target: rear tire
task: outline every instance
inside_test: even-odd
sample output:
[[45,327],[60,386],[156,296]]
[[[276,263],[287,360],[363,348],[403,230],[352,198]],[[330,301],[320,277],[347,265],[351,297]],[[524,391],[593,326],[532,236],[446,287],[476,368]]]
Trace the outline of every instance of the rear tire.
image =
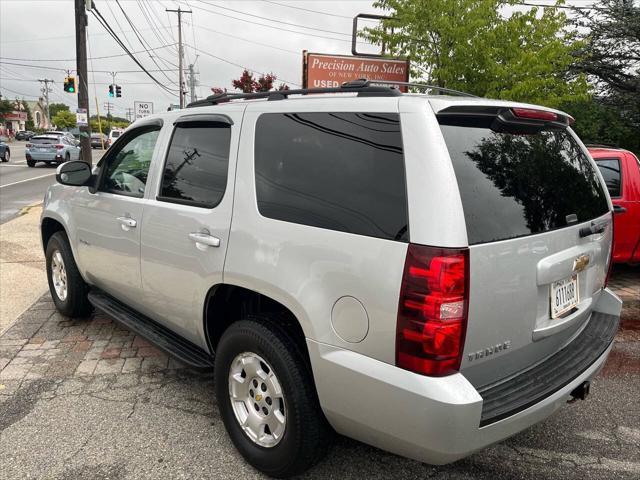
[[67,152],[65,156],[64,161],[65,163],[70,161],[70,154]]
[[[279,326],[276,319],[268,315],[260,315],[233,323],[224,333],[216,350],[214,374],[216,398],[223,421],[232,442],[248,463],[267,475],[279,478],[285,478],[302,473],[320,460],[326,453],[331,431],[319,405],[312,374],[303,354],[284,328]],[[259,365],[258,373],[253,373],[252,364]],[[243,414],[246,419],[243,427],[240,422]],[[253,379],[259,380],[257,389]],[[280,428],[280,435],[274,435]],[[257,430],[258,436],[252,434]]]
[[33,160],[27,160],[27,166],[33,168],[35,166],[36,162]]
[[10,152],[7,148],[7,150],[5,150],[2,160],[2,162],[9,162],[10,160]]
[[87,296],[90,287],[84,281],[79,272],[72,253],[66,233],[59,230],[51,236],[47,244],[45,252],[47,276],[51,295],[58,311],[62,314],[69,317],[85,317],[91,312],[92,308]]

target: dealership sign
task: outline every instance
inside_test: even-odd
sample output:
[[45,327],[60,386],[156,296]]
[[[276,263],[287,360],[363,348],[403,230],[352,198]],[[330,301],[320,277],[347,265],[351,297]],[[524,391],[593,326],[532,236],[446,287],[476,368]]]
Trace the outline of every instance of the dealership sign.
[[375,80],[397,82],[409,82],[409,61],[405,59],[377,58],[337,55],[330,55],[310,53],[303,51],[303,88],[329,88],[338,87],[345,82],[365,78],[369,80]]
[[135,120],[139,119],[144,118],[153,114],[153,103],[149,102],[135,101],[134,106]]

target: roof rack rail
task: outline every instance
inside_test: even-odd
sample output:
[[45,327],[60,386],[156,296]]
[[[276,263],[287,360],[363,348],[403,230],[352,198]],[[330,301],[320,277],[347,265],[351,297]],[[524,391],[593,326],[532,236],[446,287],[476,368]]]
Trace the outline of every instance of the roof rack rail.
[[281,100],[285,99],[290,95],[324,94],[327,93],[349,93],[357,92],[358,96],[369,97],[380,97],[397,96],[401,95],[400,91],[392,86],[375,86],[365,78],[352,81],[343,83],[340,87],[324,88],[312,88],[283,90],[249,93],[231,93],[225,92],[212,95],[204,99],[193,102],[187,105],[187,108],[210,105],[214,105],[240,99],[259,99],[266,98],[270,101]]
[[371,80],[369,84],[377,85],[404,86],[414,88],[418,88],[424,90],[436,90],[443,93],[447,93],[456,95],[461,96],[478,98],[477,96],[470,93],[447,88],[428,84],[405,82],[386,81],[380,80]]

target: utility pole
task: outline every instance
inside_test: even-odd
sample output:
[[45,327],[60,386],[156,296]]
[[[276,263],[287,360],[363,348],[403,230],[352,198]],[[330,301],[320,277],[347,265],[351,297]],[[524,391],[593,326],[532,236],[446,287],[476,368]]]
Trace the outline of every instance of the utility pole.
[[103,107],[107,112],[107,126],[108,130],[111,130],[111,123],[112,121],[111,110],[113,106],[114,105],[109,102],[105,102],[103,106]]
[[[88,118],[90,118],[89,103],[88,75],[87,60],[86,29],[88,24],[87,15],[85,9],[87,5],[87,0],[74,0],[75,8],[76,57],[77,71],[79,79],[78,86],[78,109],[84,109]],[[79,127],[80,133],[81,158],[91,166],[92,164],[92,152],[90,140],[90,126],[88,125]]]
[[47,121],[51,127],[51,121],[49,107],[49,94],[51,90],[48,85],[55,83],[54,80],[49,79],[45,78],[46,79],[38,79],[39,82],[43,83],[43,86],[41,90],[44,96],[45,100],[46,113]]
[[126,111],[126,116],[127,120],[131,123],[132,122],[133,114],[133,108],[127,108]]
[[178,87],[179,85],[179,104],[181,109],[184,108],[184,99],[183,76],[183,51],[182,38],[181,17],[183,13],[187,13],[191,14],[193,12],[190,10],[182,10],[179,6],[178,9],[166,9],[167,12],[173,12],[178,14],[178,41],[179,47],[178,51],[179,57],[179,66],[178,70],[179,76]]
[[190,102],[193,102],[197,100],[196,90],[195,90],[198,83],[196,76],[197,72],[194,71],[194,64],[189,64],[189,74],[188,78],[190,94]]

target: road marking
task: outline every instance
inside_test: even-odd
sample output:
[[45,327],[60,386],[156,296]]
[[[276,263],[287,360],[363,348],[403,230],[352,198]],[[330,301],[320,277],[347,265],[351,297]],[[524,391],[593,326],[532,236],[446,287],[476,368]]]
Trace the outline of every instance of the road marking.
[[3,185],[0,185],[0,188],[2,188],[27,182],[38,179],[44,178],[53,175],[55,175],[55,171],[47,174],[36,177],[31,178],[15,182]]
[[0,164],[3,168],[6,167],[16,167],[27,168],[27,167],[26,163],[22,164],[18,164],[2,165]]

